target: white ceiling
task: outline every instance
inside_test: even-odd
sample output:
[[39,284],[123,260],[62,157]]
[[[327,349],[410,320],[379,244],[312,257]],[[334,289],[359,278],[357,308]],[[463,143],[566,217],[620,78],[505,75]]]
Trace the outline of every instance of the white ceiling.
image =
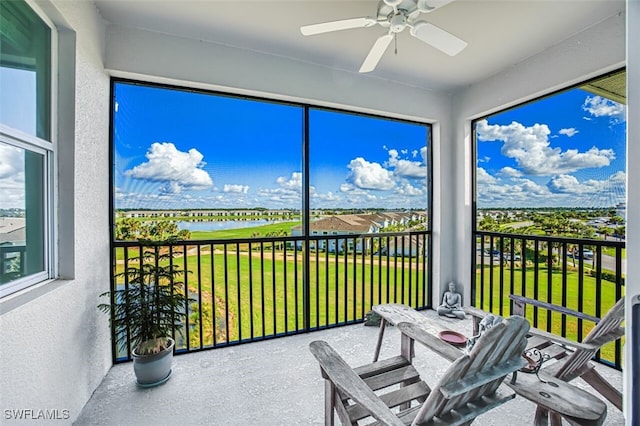
[[[396,55],[393,42],[371,75],[433,90],[452,91],[484,79],[556,44],[585,29],[625,10],[625,0],[504,0],[500,1],[478,0],[457,0],[421,17],[467,41],[469,46],[458,55],[451,57],[410,36],[408,29],[398,35]],[[304,37],[299,30],[301,25],[358,17],[376,17],[378,0],[296,0],[280,1],[258,0],[197,0],[95,0],[103,17],[111,23],[217,43],[282,56],[333,68],[357,72],[373,43],[386,30],[379,26],[346,30]]]

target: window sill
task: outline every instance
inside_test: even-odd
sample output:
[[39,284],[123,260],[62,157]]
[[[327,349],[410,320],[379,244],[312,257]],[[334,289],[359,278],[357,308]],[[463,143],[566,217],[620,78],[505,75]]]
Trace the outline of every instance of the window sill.
[[0,301],[0,316],[7,314],[13,310],[33,301],[40,297],[45,295],[59,288],[70,281],[67,280],[55,279],[49,279],[26,288],[4,297]]

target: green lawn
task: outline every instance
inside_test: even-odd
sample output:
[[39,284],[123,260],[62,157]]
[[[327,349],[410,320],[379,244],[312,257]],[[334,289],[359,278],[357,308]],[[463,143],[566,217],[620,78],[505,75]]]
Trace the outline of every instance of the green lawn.
[[[603,254],[614,257],[616,256],[616,249],[612,247],[603,247],[602,252]],[[626,248],[622,248],[621,253],[623,259],[626,259]]]

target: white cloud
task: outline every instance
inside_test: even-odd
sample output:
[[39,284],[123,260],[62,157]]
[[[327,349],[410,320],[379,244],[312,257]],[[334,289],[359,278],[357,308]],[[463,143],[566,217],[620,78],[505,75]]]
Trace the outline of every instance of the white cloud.
[[354,194],[359,195],[365,195],[369,193],[367,190],[361,189],[352,184],[348,183],[343,183],[339,188],[342,193],[348,193],[352,195]]
[[483,205],[492,206],[527,206],[538,205],[542,201],[547,202],[549,199],[550,192],[546,187],[539,185],[528,179],[518,179],[516,183],[501,185],[495,183],[483,185],[478,185],[478,199],[481,200]]
[[319,200],[323,202],[334,202],[339,201],[342,199],[340,197],[334,194],[332,193],[334,192],[329,191],[328,193],[324,194],[313,194],[312,197],[317,200]]
[[25,183],[24,166],[25,162],[24,157],[23,150],[21,149],[2,144],[0,147],[0,197],[2,208],[25,208]]
[[238,193],[247,194],[249,189],[249,185],[231,184],[225,184],[223,188],[223,192],[228,193]]
[[[293,200],[297,203],[301,200],[302,188],[302,173],[298,172],[292,172],[290,177],[281,176],[276,179],[276,183],[280,186],[276,188],[262,188],[257,191],[257,196],[266,198],[270,201],[283,205],[288,202],[290,205]],[[315,187],[310,186],[309,190],[312,197],[316,192]]]
[[361,189],[386,190],[392,189],[395,185],[392,172],[382,167],[379,163],[366,161],[363,157],[357,157],[351,161],[347,167],[351,170],[347,178],[347,182],[352,184]]
[[485,119],[477,124],[478,137],[480,141],[494,141],[498,140],[504,142],[501,151],[502,155],[515,159],[518,165],[526,174],[537,175],[553,175],[570,173],[581,169],[608,166],[615,157],[613,149],[600,149],[595,146],[585,152],[579,152],[575,149],[570,149],[563,152],[560,148],[551,148],[548,138],[551,132],[546,124],[536,124],[526,127],[515,121],[508,125],[489,125]]
[[420,188],[412,185],[408,181],[404,180],[396,187],[395,192],[399,194],[411,196],[419,196],[424,195],[425,192]]
[[573,128],[562,128],[564,129],[560,129],[558,133],[566,136],[571,137],[580,132],[577,129]]
[[476,180],[478,185],[483,185],[492,184],[497,182],[497,179],[493,176],[488,173],[484,168],[480,167],[478,167],[476,173]]
[[282,176],[277,178],[276,183],[278,183],[282,188],[299,192],[301,192],[302,188],[302,173],[298,172],[292,172],[291,177],[287,178]]
[[0,179],[4,179],[15,175],[24,171],[24,150],[3,144],[0,147]]
[[624,193],[625,189],[626,176],[624,172],[620,171],[603,180],[599,180],[591,179],[581,182],[574,176],[568,175],[562,175],[554,176],[549,182],[547,186],[553,193],[582,195],[587,194],[612,193],[617,194]]
[[505,166],[498,172],[500,175],[512,178],[518,178],[522,176],[522,173],[518,170],[508,166]]
[[205,164],[201,153],[193,148],[186,152],[179,151],[173,143],[153,143],[145,155],[148,161],[140,164],[124,172],[125,176],[151,181],[165,183],[161,190],[167,193],[178,193],[183,189],[205,189],[213,186],[213,181],[207,172],[201,169]]
[[[429,174],[424,160],[427,152],[426,146],[420,149],[420,154],[424,161],[412,161],[400,158],[397,150],[391,149],[388,151],[389,155],[389,160],[383,164],[387,167],[394,168],[393,173],[395,176],[402,177],[425,178]],[[406,150],[402,150],[402,151],[406,156]]]
[[626,109],[624,105],[599,96],[588,96],[585,100],[582,107],[584,111],[585,111],[596,117],[611,117],[616,122],[621,122],[625,120]]

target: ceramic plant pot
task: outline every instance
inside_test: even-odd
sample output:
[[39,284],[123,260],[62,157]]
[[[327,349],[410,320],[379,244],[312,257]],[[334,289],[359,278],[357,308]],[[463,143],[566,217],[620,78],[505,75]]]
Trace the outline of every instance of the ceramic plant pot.
[[165,383],[170,377],[172,372],[173,352],[175,341],[168,337],[169,344],[167,348],[157,353],[148,355],[138,355],[135,350],[132,353],[134,371],[138,385],[145,387],[153,387]]

